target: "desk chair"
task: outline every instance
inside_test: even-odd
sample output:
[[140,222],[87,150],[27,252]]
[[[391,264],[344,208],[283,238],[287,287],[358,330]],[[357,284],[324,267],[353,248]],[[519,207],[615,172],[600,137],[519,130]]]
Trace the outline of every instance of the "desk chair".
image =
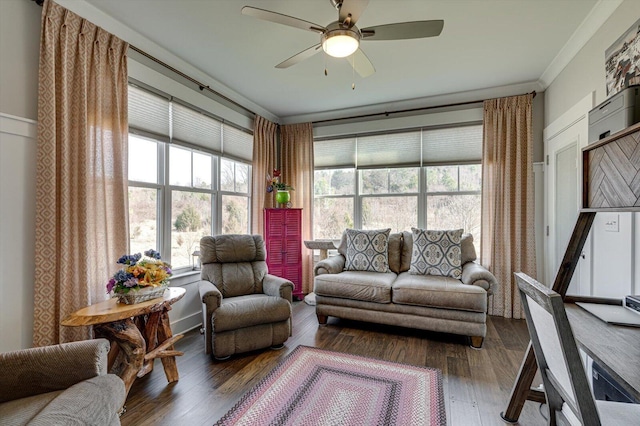
[[520,292],[532,344],[543,383],[549,410],[549,425],[625,425],[640,424],[640,405],[606,401],[595,401],[591,392],[571,327],[569,323],[561,296],[555,292],[523,273],[516,273],[515,275]]

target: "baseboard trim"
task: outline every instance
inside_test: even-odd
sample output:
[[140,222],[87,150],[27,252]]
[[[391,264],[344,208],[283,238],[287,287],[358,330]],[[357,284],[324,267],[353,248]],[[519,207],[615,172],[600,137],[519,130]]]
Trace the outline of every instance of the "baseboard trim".
[[196,312],[184,317],[179,319],[175,321],[171,322],[172,334],[182,334],[194,329],[201,327],[202,323],[202,312]]

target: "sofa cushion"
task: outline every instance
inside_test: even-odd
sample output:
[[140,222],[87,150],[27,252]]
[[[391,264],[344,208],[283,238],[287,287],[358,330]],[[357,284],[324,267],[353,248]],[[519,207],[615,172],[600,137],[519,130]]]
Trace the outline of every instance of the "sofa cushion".
[[220,307],[215,311],[212,324],[214,333],[254,326],[256,325],[284,321],[290,318],[291,314],[291,306],[287,300],[279,297],[269,296],[262,294],[252,294],[243,296],[233,297],[223,299]]
[[392,287],[393,303],[419,306],[466,310],[476,312],[486,312],[487,306],[487,292],[479,286],[463,284],[460,280],[449,277],[422,275],[413,275],[406,272],[400,274],[394,282]]
[[468,233],[462,234],[460,245],[461,243],[461,260],[462,266],[468,262],[476,261],[477,257],[475,247],[473,243],[474,241],[473,235]]
[[412,232],[408,231],[402,231],[402,246],[401,257],[400,272],[405,272],[409,271],[411,264],[413,245],[413,237]]
[[347,248],[345,266],[345,270],[350,271],[366,271],[383,273],[389,271],[388,258],[388,240],[390,228],[376,230],[364,230],[346,229],[346,242]]
[[441,231],[427,230],[412,228],[413,240],[413,247],[411,265],[409,273],[419,275],[425,274],[427,275],[448,276],[459,279],[462,273],[461,262],[461,247],[460,242],[463,231],[462,229]]
[[396,276],[394,272],[381,273],[357,271],[346,271],[338,274],[323,274],[315,277],[314,286],[314,292],[318,295],[381,303],[391,303],[391,288]]
[[397,274],[401,272],[401,262],[403,246],[402,233],[390,233],[388,240],[388,257],[389,269],[393,272]]

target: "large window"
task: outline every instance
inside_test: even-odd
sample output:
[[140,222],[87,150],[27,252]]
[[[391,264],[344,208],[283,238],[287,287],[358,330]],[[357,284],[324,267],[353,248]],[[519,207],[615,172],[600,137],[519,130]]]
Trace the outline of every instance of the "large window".
[[201,236],[224,233],[249,233],[249,221],[252,136],[201,111],[157,93],[129,86],[129,111],[130,123],[129,146],[129,199],[130,249],[134,254],[154,247],[178,271],[191,269],[193,261],[193,252],[199,248]]
[[461,228],[473,234],[476,244],[480,242],[481,164],[482,125],[473,125],[435,129],[426,129],[316,141],[314,145],[315,161],[314,238],[339,239],[344,229],[350,227],[365,229],[391,228],[392,232],[407,231],[413,226],[431,229],[446,229]]

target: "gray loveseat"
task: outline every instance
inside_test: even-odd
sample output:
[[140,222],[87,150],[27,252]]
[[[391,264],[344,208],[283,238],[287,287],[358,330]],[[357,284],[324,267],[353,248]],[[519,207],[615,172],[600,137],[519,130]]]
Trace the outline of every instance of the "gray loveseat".
[[126,393],[124,383],[119,377],[113,374],[107,374],[107,357],[110,345],[106,339],[97,339],[29,349],[0,354],[0,425],[120,425],[119,413],[125,403]]
[[476,255],[471,234],[464,234],[461,243],[462,276],[460,280],[451,277],[409,274],[413,245],[412,232],[389,234],[388,249],[389,272],[345,271],[346,242],[344,233],[339,249],[339,255],[330,257],[317,263],[314,269],[314,291],[316,295],[316,313],[320,324],[326,324],[328,316],[469,336],[473,348],[481,348],[486,332],[487,297],[496,285],[496,280],[493,274],[476,262]]

